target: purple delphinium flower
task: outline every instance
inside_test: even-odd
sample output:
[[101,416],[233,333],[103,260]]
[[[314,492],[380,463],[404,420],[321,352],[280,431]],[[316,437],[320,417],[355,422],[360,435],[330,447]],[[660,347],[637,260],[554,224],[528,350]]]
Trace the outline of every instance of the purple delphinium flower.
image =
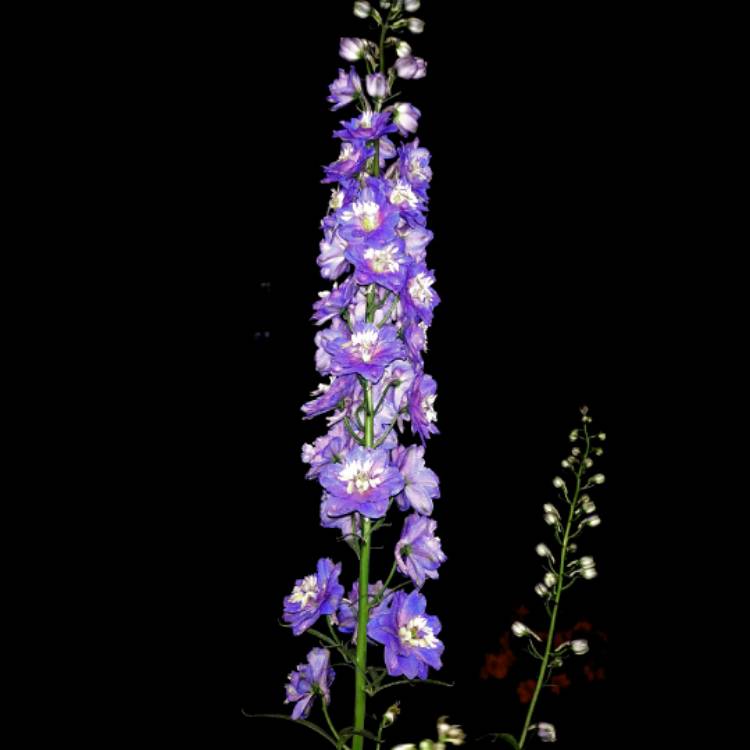
[[[339,317],[334,317],[329,327],[319,331],[314,338],[316,346],[315,361],[316,368],[320,374],[325,375],[331,374],[333,361],[332,356],[328,348],[329,344],[341,337],[346,337],[348,333],[348,329],[343,320]],[[337,372],[333,374],[346,374]]]
[[432,434],[439,434],[439,430],[435,424],[437,416],[434,406],[436,395],[437,384],[432,377],[420,372],[415,378],[409,396],[409,411],[413,432],[421,437],[423,443]]
[[340,285],[335,284],[332,290],[319,293],[320,300],[313,305],[314,313],[311,319],[320,325],[326,322],[337,315],[350,304],[358,288],[356,284],[352,278],[349,278]]
[[437,524],[436,520],[417,514],[412,514],[406,518],[400,539],[396,545],[395,556],[399,570],[411,579],[417,587],[421,588],[424,584],[426,577],[434,579],[438,578],[437,568],[448,558],[442,551],[439,537],[434,535]]
[[393,121],[401,135],[406,137],[408,134],[412,134],[416,132],[418,125],[418,121],[421,116],[420,110],[410,104],[405,102],[401,102],[391,107]]
[[402,300],[408,313],[411,313],[421,320],[425,321],[428,325],[432,323],[433,311],[440,301],[438,294],[432,287],[435,282],[435,276],[433,271],[428,269],[424,263],[420,263],[410,266]]
[[409,321],[407,317],[407,323],[404,328],[403,335],[407,350],[412,361],[419,370],[423,365],[422,353],[427,351],[427,324],[413,320]]
[[348,73],[341,69],[338,72],[338,77],[329,87],[330,95],[326,100],[334,105],[330,109],[336,111],[360,96],[362,87],[360,78],[352,65]]
[[301,407],[305,415],[303,419],[310,419],[326,412],[337,408],[341,402],[344,402],[352,396],[357,383],[355,375],[346,375],[338,377],[332,376],[330,384],[320,384],[316,390],[310,395],[319,396]]
[[341,458],[341,463],[325,465],[320,474],[320,482],[328,494],[323,501],[323,512],[330,517],[337,517],[357,511],[368,518],[379,518],[386,514],[390,497],[399,493],[403,489],[404,480],[397,468],[391,465],[388,452],[382,448],[372,449],[356,446]]
[[398,150],[400,159],[399,164],[401,177],[409,182],[420,194],[424,194],[432,178],[432,171],[429,166],[430,154],[427,149],[419,147],[419,139],[415,138],[414,140],[402,146]]
[[297,670],[288,675],[289,682],[286,687],[286,698],[285,703],[295,703],[292,715],[293,719],[307,718],[310,712],[315,694],[321,695],[327,706],[330,702],[330,687],[335,677],[335,671],[330,665],[330,654],[328,650],[323,648],[314,648],[307,654],[307,663],[298,665]]
[[[336,615],[338,629],[344,633],[353,634],[352,640],[356,643],[357,635],[357,621],[359,609],[359,583],[355,582],[352,589],[348,595],[342,599]],[[381,601],[369,610],[368,621],[385,612],[388,607],[388,596],[391,590],[386,590]],[[384,586],[383,581],[378,581],[368,586],[369,597],[371,601],[383,592]]]
[[366,89],[369,96],[378,99],[384,99],[389,93],[388,79],[384,74],[379,72],[366,75]]
[[369,46],[367,40],[359,38],[347,38],[345,37],[340,39],[339,54],[341,57],[351,62],[363,59]]
[[421,445],[412,445],[407,449],[400,447],[393,451],[392,460],[401,473],[405,483],[404,490],[395,498],[400,510],[406,510],[410,507],[419,513],[425,515],[431,515],[433,511],[433,499],[440,497],[439,480],[436,474],[425,466],[424,456],[425,448]]
[[397,233],[403,240],[405,251],[415,262],[419,263],[424,261],[426,256],[426,247],[433,238],[433,233],[421,226],[412,226],[406,225],[398,228]]
[[358,284],[365,285],[372,283],[376,283],[399,294],[404,287],[411,259],[403,252],[401,240],[396,239],[383,245],[353,245],[346,249],[345,257],[356,267],[355,279]]
[[322,181],[324,184],[348,179],[360,172],[366,160],[370,158],[374,153],[374,149],[369,148],[360,142],[346,142],[342,144],[340,154],[337,160],[324,168],[326,176]]
[[329,615],[335,612],[344,593],[344,587],[338,583],[338,578],[341,572],[341,563],[335,565],[330,559],[324,558],[318,561],[316,573],[297,580],[291,595],[284,598],[284,621],[292,625],[292,631],[295,635],[299,635],[313,625],[321,615]]
[[379,245],[396,240],[396,228],[400,220],[399,208],[388,200],[389,185],[385,181],[375,178],[370,178],[356,200],[344,206],[338,213],[338,230],[342,238],[352,243],[366,243],[370,245]]
[[336,330],[332,336],[321,339],[321,344],[330,356],[330,367],[334,375],[356,373],[375,383],[382,377],[385,367],[394,360],[404,358],[405,352],[394,326],[386,325],[381,328],[373,324],[360,321],[354,324],[352,331]]
[[368,636],[385,646],[385,663],[389,675],[394,676],[403,675],[410,679],[418,678],[426,679],[429,667],[439,669],[443,666],[440,658],[445,646],[436,636],[442,628],[437,617],[425,615],[426,602],[424,596],[415,591],[407,595],[399,590],[392,595],[390,605],[387,610],[371,620],[368,627]]
[[368,109],[358,116],[348,121],[341,121],[343,130],[334,131],[333,135],[345,141],[369,141],[376,140],[389,133],[397,132],[397,126],[391,122],[391,112],[376,113]]

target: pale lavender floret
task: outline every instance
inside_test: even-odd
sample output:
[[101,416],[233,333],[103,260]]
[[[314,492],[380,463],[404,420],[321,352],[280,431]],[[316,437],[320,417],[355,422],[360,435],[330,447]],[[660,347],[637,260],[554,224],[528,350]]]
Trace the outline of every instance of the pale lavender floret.
[[433,519],[417,514],[412,514],[406,518],[401,535],[395,549],[395,555],[399,571],[411,579],[419,589],[424,585],[426,578],[436,579],[439,577],[437,569],[448,558],[442,551],[439,537],[435,536],[437,522]]
[[291,595],[284,598],[284,611],[283,618],[285,622],[291,624],[294,635],[299,635],[312,626],[320,616],[331,615],[336,611],[344,592],[343,586],[339,585],[338,578],[341,572],[341,564],[334,564],[329,558],[323,558],[318,561],[316,573],[297,580]]
[[435,280],[434,272],[428,269],[424,263],[417,263],[410,267],[403,294],[401,298],[406,310],[406,314],[416,317],[429,325],[432,323],[433,310],[441,300],[433,287]]
[[429,165],[430,154],[427,149],[419,147],[419,139],[415,137],[413,141],[403,145],[398,149],[400,158],[399,163],[401,177],[406,180],[422,195],[426,195],[426,190],[432,178],[432,172]]
[[423,322],[418,322],[414,319],[408,319],[404,328],[403,333],[404,340],[408,354],[417,369],[423,370],[423,360],[422,353],[427,350],[427,343],[426,324]]
[[285,703],[295,703],[291,717],[296,720],[306,718],[309,714],[316,694],[321,694],[326,705],[330,703],[330,687],[335,677],[335,671],[330,665],[330,655],[328,650],[323,648],[314,648],[307,654],[307,663],[298,665],[297,670],[288,675],[289,682],[286,686],[286,696]]
[[396,104],[389,108],[392,113],[393,121],[401,135],[405,137],[416,132],[418,127],[418,121],[421,116],[421,111],[410,103],[404,102]]
[[399,360],[391,364],[387,369],[383,382],[386,384],[394,380],[399,380],[398,384],[392,387],[391,392],[391,402],[394,408],[399,411],[408,406],[408,393],[416,373],[411,363],[407,360]]
[[440,498],[439,480],[435,472],[430,469],[426,468],[424,458],[425,448],[421,445],[412,445],[407,448],[400,446],[392,452],[392,460],[401,473],[405,483],[403,491],[395,497],[398,507],[402,510],[412,509],[423,515],[431,515],[433,511],[433,499]]
[[[359,585],[356,581],[347,597],[342,598],[339,608],[336,614],[337,626],[340,631],[347,634],[352,634],[352,639],[356,644],[359,607]],[[371,607],[368,613],[368,621],[387,611],[388,605],[387,597],[391,594],[390,590],[384,590],[384,585],[382,581],[378,581],[368,586],[369,598],[371,602],[377,596],[383,593],[383,597],[379,603]]]
[[405,251],[415,262],[419,263],[424,261],[426,257],[426,247],[433,238],[433,233],[421,226],[412,226],[405,224],[397,228],[397,233],[404,241],[404,247]]
[[410,679],[418,678],[426,680],[429,666],[439,670],[442,666],[441,657],[445,645],[436,638],[442,628],[438,618],[425,613],[426,601],[423,595],[415,591],[407,595],[401,591],[397,591],[391,596],[389,609],[371,620],[368,626],[368,636],[378,642],[385,645],[385,663],[389,675],[394,676],[403,675]]
[[336,232],[330,230],[325,233],[324,239],[320,243],[320,253],[318,257],[317,262],[321,269],[321,276],[327,279],[334,280],[347,271],[350,267],[349,263],[346,259],[344,254],[348,243]]
[[359,38],[347,38],[345,37],[340,39],[339,54],[342,58],[352,62],[363,59],[367,51],[368,44],[366,40]]
[[351,398],[357,384],[356,375],[345,375],[340,377],[332,376],[330,384],[322,384],[311,394],[318,397],[300,407],[304,413],[304,419],[309,419],[337,408],[341,402],[345,402]]
[[396,146],[387,136],[383,136],[380,140],[379,153],[379,165],[382,171],[384,169],[388,160],[395,158],[398,154]]
[[404,481],[398,469],[391,465],[388,451],[382,448],[372,449],[357,446],[351,449],[338,463],[325,466],[320,473],[320,483],[328,493],[323,505],[326,516],[334,518],[354,512],[358,512],[370,518],[379,518],[386,514],[390,497],[399,493],[403,489]]
[[394,67],[398,76],[407,80],[424,78],[426,74],[427,64],[425,60],[421,58],[413,56],[408,56],[404,57],[400,57],[396,60]]
[[419,435],[422,440],[423,444],[431,434],[439,434],[439,430],[434,423],[437,418],[434,406],[436,395],[437,384],[431,376],[420,372],[414,380],[409,396],[409,410],[413,432]]
[[341,371],[333,371],[333,359],[329,347],[330,343],[342,337],[348,337],[348,330],[343,320],[338,317],[334,317],[329,327],[319,331],[314,338],[316,346],[315,361],[316,368],[320,374],[325,375],[333,374],[337,375],[349,373]]
[[354,200],[342,207],[337,216],[339,223],[338,232],[343,239],[354,244],[366,244],[372,246],[382,245],[397,240],[395,229],[401,219],[399,209],[389,201],[390,184],[384,180],[370,177],[366,180],[366,185]]
[[334,105],[330,109],[335,111],[350,103],[360,95],[362,87],[360,78],[352,65],[348,73],[341,69],[338,72],[338,77],[329,87],[330,95],[326,100]]
[[314,303],[314,313],[311,319],[319,325],[324,323],[341,314],[344,309],[350,304],[358,288],[357,285],[352,278],[349,278],[340,285],[335,284],[332,290],[318,293],[320,298],[318,302]]
[[366,75],[366,88],[368,95],[374,98],[382,99],[389,95],[389,91],[388,80],[384,74],[379,72]]
[[329,359],[331,371],[336,375],[356,373],[375,383],[382,377],[385,367],[394,360],[404,358],[405,354],[404,347],[394,326],[386,325],[380,328],[372,323],[355,322],[351,331],[339,328],[321,340],[320,345],[324,347]]

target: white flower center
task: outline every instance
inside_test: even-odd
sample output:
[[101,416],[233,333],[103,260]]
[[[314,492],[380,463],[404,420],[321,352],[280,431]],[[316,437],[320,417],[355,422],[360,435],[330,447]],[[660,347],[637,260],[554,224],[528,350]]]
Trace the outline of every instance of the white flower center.
[[355,490],[360,493],[364,493],[371,488],[375,488],[381,484],[383,480],[382,476],[384,469],[373,466],[373,459],[369,458],[362,460],[355,460],[347,462],[337,477],[343,482],[347,482],[347,494],[352,494]]
[[433,631],[427,624],[426,618],[422,616],[418,616],[413,618],[404,626],[399,629],[399,637],[401,642],[414,647],[429,648],[437,648],[438,642]]
[[408,204],[410,208],[415,208],[418,204],[418,198],[414,193],[410,185],[403,180],[399,180],[396,185],[392,190],[389,197],[390,202],[395,205],[400,205],[404,203]]
[[397,258],[398,248],[395,244],[391,244],[382,249],[368,248],[364,254],[364,258],[368,261],[371,268],[377,273],[396,273],[399,269],[399,261]]
[[433,293],[430,288],[435,280],[421,271],[412,280],[409,285],[409,292],[413,300],[424,306],[430,304],[433,298]]
[[353,144],[349,142],[342,143],[340,154],[338,160],[340,162],[344,162],[352,159],[355,153],[354,149]]
[[377,345],[378,341],[378,330],[375,328],[370,328],[353,334],[349,343],[352,349],[352,352],[366,363],[372,359],[373,351]]
[[343,204],[344,198],[344,194],[343,190],[339,189],[333,189],[331,195],[329,203],[329,207],[334,210],[341,208]]
[[309,575],[304,578],[302,584],[294,587],[290,600],[292,602],[299,602],[302,608],[306,607],[309,601],[315,599],[318,594],[317,575]]
[[430,395],[423,399],[421,404],[422,410],[428,422],[435,422],[437,419],[437,414],[434,405],[437,395]]
[[372,120],[373,114],[371,110],[366,110],[361,116],[359,122],[359,127],[370,128],[372,125]]
[[359,221],[364,230],[370,232],[377,228],[380,224],[379,208],[378,204],[372,201],[363,201],[361,202],[355,202],[352,206],[352,210],[354,215]]

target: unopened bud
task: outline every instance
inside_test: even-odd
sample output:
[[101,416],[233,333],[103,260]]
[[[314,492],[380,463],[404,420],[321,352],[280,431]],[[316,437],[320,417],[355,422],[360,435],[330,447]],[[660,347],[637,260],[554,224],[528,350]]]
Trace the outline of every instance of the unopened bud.
[[546,597],[549,593],[549,589],[543,583],[539,583],[535,586],[534,590],[537,595],[541,597]]
[[561,462],[561,466],[564,468],[569,468],[570,466],[570,462],[566,459],[565,459]]
[[591,478],[592,482],[596,484],[603,484],[605,481],[605,475],[600,473],[595,475]]
[[536,728],[537,732],[537,735],[542,742],[556,742],[556,735],[555,728],[552,724],[540,721]]
[[554,477],[552,482],[554,487],[560,489],[558,488],[562,488],[565,484],[562,478],[558,476]]
[[535,550],[537,555],[541,557],[547,557],[553,559],[552,553],[548,547],[545,544],[541,543],[536,546]]
[[554,586],[557,580],[556,575],[550,572],[547,572],[544,577],[544,584],[550,588]]
[[405,41],[402,40],[397,43],[396,48],[396,53],[399,58],[407,57],[411,56],[412,49],[410,45]]
[[587,457],[584,462],[585,467],[590,468],[592,465],[593,467],[593,460],[589,457]]
[[583,523],[591,527],[595,527],[601,524],[601,518],[597,515],[593,515],[586,518]]
[[589,647],[587,639],[577,639],[570,642],[570,646],[573,653],[577,655],[581,655],[585,654],[589,651]]
[[514,635],[518,637],[523,637],[530,636],[534,638],[539,641],[541,641],[540,637],[524,624],[519,621],[516,621],[512,624],[511,629]]
[[545,513],[553,514],[559,518],[559,513],[557,509],[553,504],[549,503],[545,503],[543,506]]
[[415,34],[419,34],[423,32],[424,28],[424,21],[415,17],[413,17],[408,20],[407,28],[408,26],[409,31]]
[[594,512],[596,508],[595,504],[589,499],[587,499],[582,506],[584,512],[588,514]]
[[584,579],[589,580],[596,578],[598,574],[595,568],[591,567],[592,568],[585,568],[581,571],[581,575]]
[[606,440],[606,433],[602,432],[597,435],[597,436],[599,440],[604,441]]
[[395,722],[396,718],[400,713],[399,703],[396,703],[390,706],[383,716],[383,726],[386,727],[391,726]]
[[353,13],[356,16],[363,19],[369,17],[372,9],[370,3],[362,0],[358,0],[358,1],[354,3]]
[[578,430],[573,430],[569,435],[569,439],[572,443],[578,439]]
[[554,525],[559,525],[558,516],[554,514],[550,513],[544,514],[544,519],[545,523],[551,526]]
[[454,745],[460,745],[464,744],[465,738],[465,734],[460,725],[452,725],[446,722],[448,717],[443,716],[438,719],[437,727],[438,731],[438,741]]

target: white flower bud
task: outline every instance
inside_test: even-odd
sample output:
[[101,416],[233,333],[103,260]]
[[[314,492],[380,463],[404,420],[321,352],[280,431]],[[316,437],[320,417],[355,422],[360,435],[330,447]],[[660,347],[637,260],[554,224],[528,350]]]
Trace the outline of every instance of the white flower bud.
[[589,647],[587,639],[577,639],[570,642],[571,649],[575,655],[581,655],[585,654],[589,651]]
[[583,415],[582,422],[586,423],[590,423],[592,422],[592,418],[588,416],[584,416]]
[[540,721],[536,728],[537,730],[537,735],[542,742],[556,742],[556,733],[555,728],[552,724]]
[[604,452],[602,448],[600,447],[597,447],[593,448],[593,451],[596,456],[602,456]]
[[602,432],[597,435],[597,436],[599,440],[604,441],[606,440],[606,433]]
[[557,509],[553,504],[549,503],[545,503],[543,506],[545,513],[548,513],[553,514],[559,518],[559,513]]
[[588,514],[593,513],[596,508],[595,504],[589,499],[587,499],[582,506],[584,512]]
[[544,577],[544,583],[547,587],[552,588],[556,583],[557,579],[556,575],[550,572],[547,572]]
[[512,624],[511,629],[514,635],[518,637],[532,636],[539,641],[541,641],[540,637],[524,624],[519,621],[516,621]]
[[565,484],[561,477],[554,477],[553,480],[553,486],[558,489],[563,487]]
[[415,17],[411,17],[413,18],[409,18],[407,26],[408,26],[409,31],[415,34],[419,34],[423,32],[424,28],[424,21]]
[[576,552],[578,548],[576,543],[570,543],[567,548],[567,549],[570,553],[574,553]]
[[417,750],[417,746],[412,743],[408,743],[406,744],[400,744],[392,748],[392,750]]
[[555,514],[547,513],[544,516],[544,520],[546,524],[551,526],[558,525],[558,518]]
[[591,481],[596,484],[603,484],[605,481],[605,475],[600,473],[595,475],[591,478]]
[[391,726],[395,722],[396,718],[400,713],[399,703],[396,703],[390,706],[383,716],[383,725],[386,727]]
[[363,19],[368,18],[370,14],[372,9],[370,3],[362,0],[358,0],[358,1],[354,3],[353,13],[356,16]]
[[591,568],[595,567],[594,557],[589,556],[583,556],[578,560],[578,564],[579,564],[581,568]]
[[561,466],[564,468],[569,468],[570,466],[570,462],[566,459],[565,459],[561,462]]
[[586,568],[582,569],[581,574],[582,577],[587,580],[590,580],[598,576],[598,574],[595,568],[591,567],[592,568]]
[[535,586],[534,590],[537,595],[541,597],[545,597],[549,594],[549,590],[543,583],[539,583]]
[[595,527],[601,524],[601,518],[597,515],[593,515],[586,518],[583,523],[591,527]]
[[380,7],[384,9],[389,9],[391,5],[391,4],[390,0],[380,0],[379,3]]
[[437,725],[439,741],[454,745],[460,745],[464,744],[465,734],[460,726],[447,723],[447,717],[439,717]]
[[576,441],[578,438],[578,431],[577,429],[570,432],[569,436],[569,440],[572,442]]
[[590,468],[592,465],[593,467],[593,460],[589,457],[587,457],[584,462],[585,467]]
[[579,447],[573,447],[571,451],[572,456],[576,456],[580,455],[580,451],[581,452]]
[[547,557],[553,559],[552,554],[549,548],[545,544],[541,543],[536,546],[535,550],[537,555],[541,557]]
[[408,12],[415,12],[419,9],[420,5],[420,0],[405,0],[405,10]]
[[412,50],[411,46],[405,41],[402,40],[397,43],[396,48],[396,53],[399,58],[402,58],[411,56]]

